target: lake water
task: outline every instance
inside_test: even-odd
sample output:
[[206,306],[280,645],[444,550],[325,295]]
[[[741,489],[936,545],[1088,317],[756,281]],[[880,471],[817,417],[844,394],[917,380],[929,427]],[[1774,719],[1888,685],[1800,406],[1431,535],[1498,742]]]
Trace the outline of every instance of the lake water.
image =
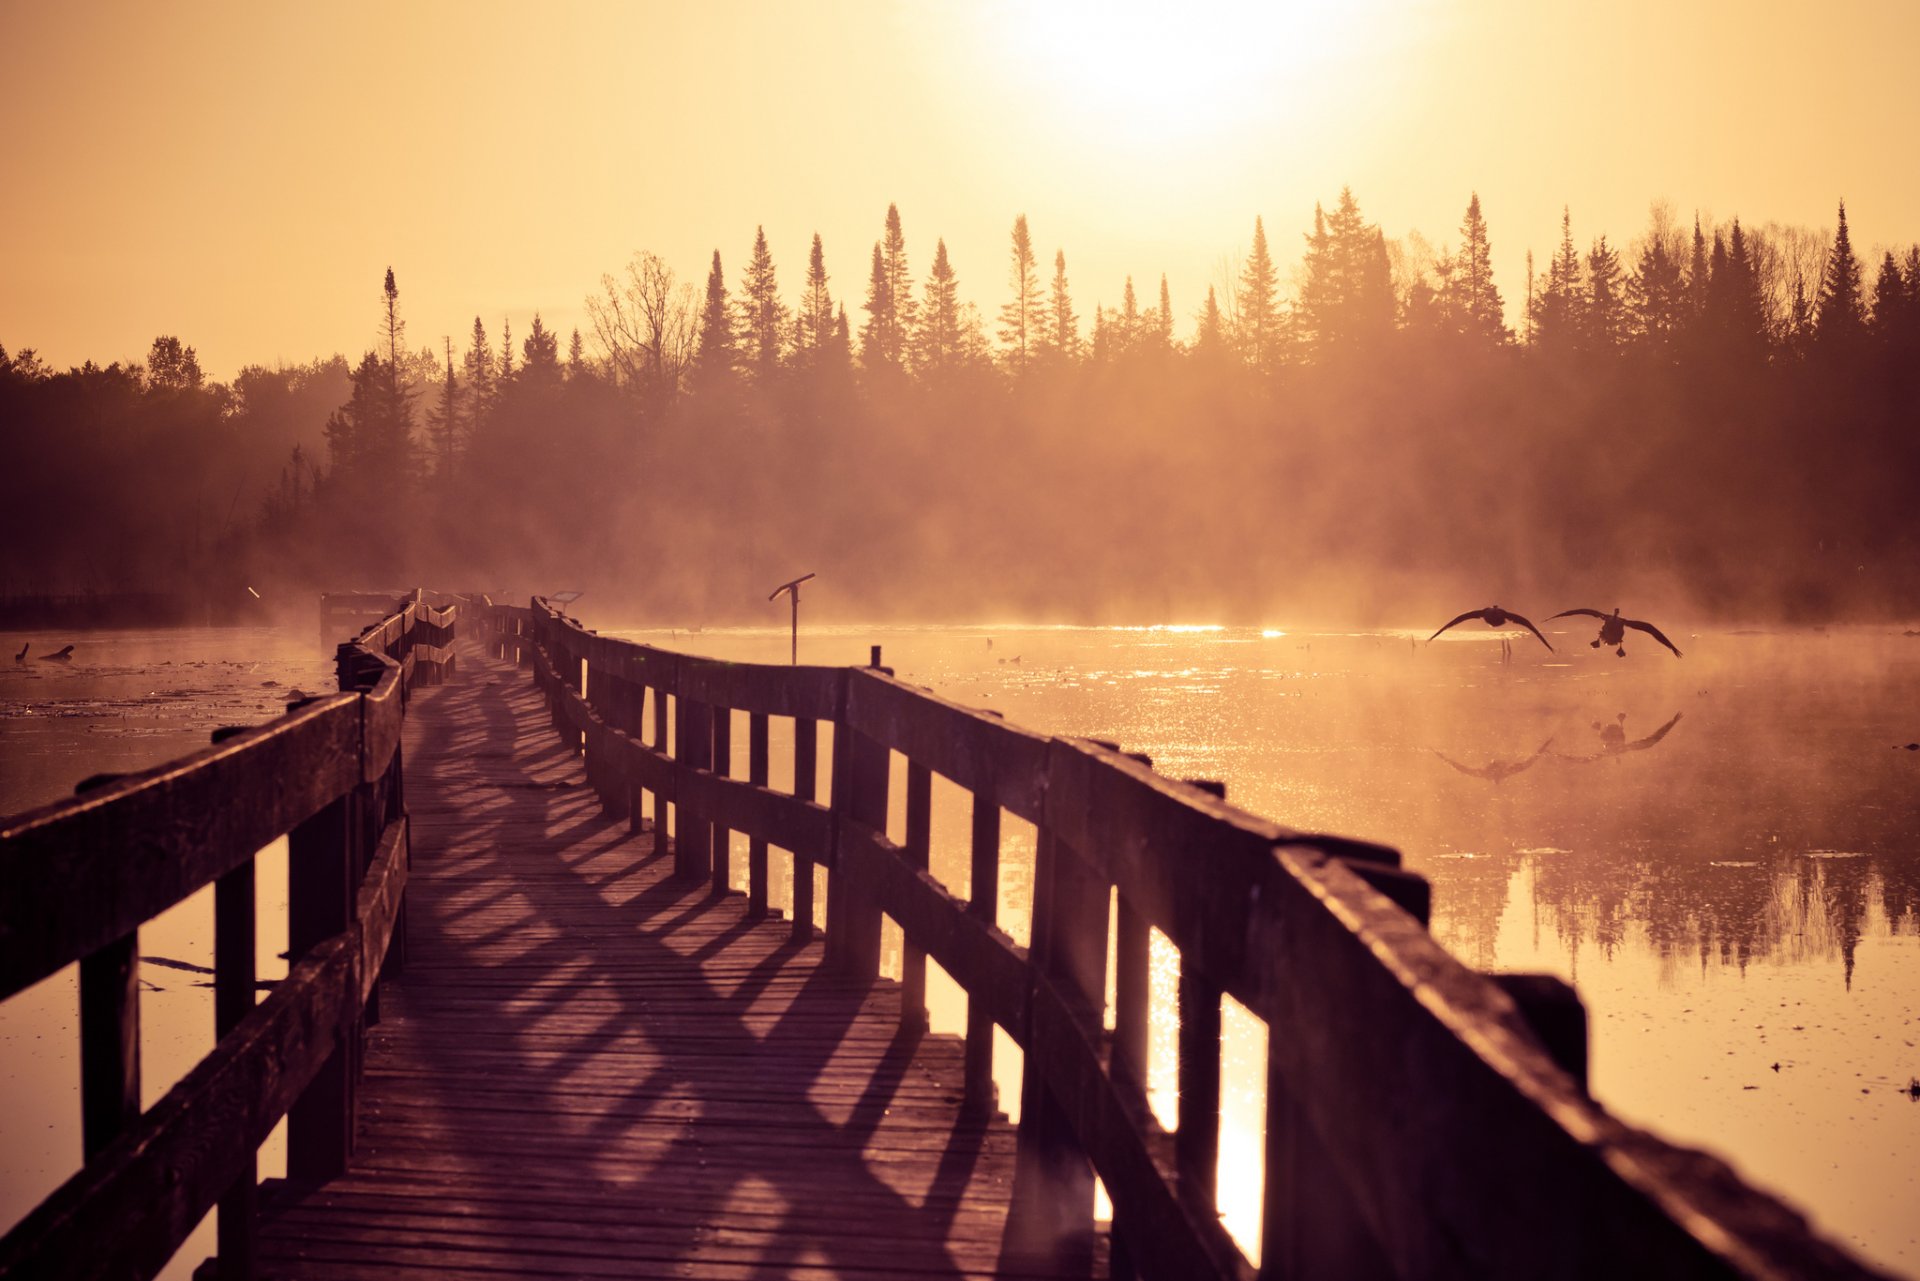
[[[875,642],[900,677],[1041,731],[1116,740],[1173,776],[1221,779],[1241,806],[1299,829],[1340,832],[1394,844],[1434,884],[1434,936],[1476,968],[1555,972],[1576,982],[1591,1014],[1593,1091],[1623,1118],[1726,1156],[1749,1178],[1809,1210],[1823,1229],[1886,1267],[1920,1272],[1913,1214],[1920,1106],[1905,1089],[1920,1072],[1920,750],[1920,640],[1894,628],[1801,633],[1672,632],[1684,659],[1633,633],[1626,658],[1588,647],[1585,627],[1550,634],[1558,653],[1470,625],[1429,644],[1405,631],[1340,634],[1188,627],[1117,629],[988,627],[807,629],[802,661],[861,664]],[[331,669],[304,633],[194,631],[88,635],[71,670],[0,671],[0,810],[56,799],[91,771],[135,768],[200,746],[212,726],[273,715],[288,685],[329,689]],[[79,1163],[71,979],[58,976],[0,1009],[0,1216],[15,1219]],[[211,1043],[211,999],[196,972],[148,964],[144,1043],[151,1100]],[[1222,1202],[1243,1234],[1257,1205],[1259,1025],[1230,1017]],[[622,633],[689,652],[756,661],[786,660],[785,629]],[[210,908],[187,903],[143,932],[143,954],[210,965]],[[958,789],[935,786],[934,869],[964,895],[966,809]],[[1031,878],[1031,829],[1007,826],[1001,920],[1021,938]],[[266,859],[262,927],[272,930],[285,879]],[[929,994],[937,1027],[956,1026],[959,1004],[936,984]],[[1162,1106],[1171,1019],[1155,1018]],[[1155,967],[1168,1009],[1175,960],[1163,951]],[[776,731],[774,778],[783,783],[781,741]],[[733,737],[744,772],[744,726]]]

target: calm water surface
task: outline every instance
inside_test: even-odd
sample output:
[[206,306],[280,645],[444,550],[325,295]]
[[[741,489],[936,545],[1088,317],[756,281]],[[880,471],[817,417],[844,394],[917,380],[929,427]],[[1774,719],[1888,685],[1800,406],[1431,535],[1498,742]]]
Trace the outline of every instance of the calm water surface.
[[[1920,1273],[1913,1215],[1920,1106],[1904,1090],[1920,1067],[1920,754],[1899,747],[1920,738],[1920,640],[1898,630],[1676,635],[1683,660],[1636,635],[1625,659],[1587,647],[1587,631],[1550,633],[1559,654],[1519,636],[1507,662],[1496,634],[1463,630],[1429,646],[1405,633],[1313,634],[1209,628],[1095,629],[809,629],[802,661],[859,664],[875,641],[901,677],[1042,731],[1117,740],[1174,776],[1223,779],[1239,805],[1300,829],[1341,832],[1394,844],[1435,885],[1434,936],[1479,969],[1551,971],[1576,981],[1592,1017],[1594,1092],[1622,1117],[1719,1153],[1880,1264]],[[332,671],[306,634],[230,631],[92,634],[71,668],[0,670],[0,811],[58,799],[85,773],[151,764],[202,745],[210,728],[274,715],[289,686],[329,689]],[[79,1164],[72,976],[63,974],[0,1008],[0,1216],[15,1219]],[[1222,1203],[1240,1236],[1257,1220],[1262,1028],[1230,1010]],[[151,1101],[211,1044],[211,1000],[200,972],[148,962],[143,1043]],[[143,931],[143,954],[187,965],[211,965],[211,906],[193,899]],[[755,661],[785,661],[785,629],[626,634],[687,651]],[[936,783],[934,870],[965,895],[966,799]],[[1032,828],[1007,824],[1001,921],[1021,939],[1031,890]],[[1174,956],[1156,955],[1158,1106],[1168,1106]],[[284,947],[284,853],[263,860],[262,953]],[[957,993],[931,988],[936,1026],[959,1026]],[[791,751],[776,727],[774,779],[784,781]],[[1009,1051],[997,1065],[1010,1104],[1018,1067]],[[744,772],[745,726],[733,739]]]

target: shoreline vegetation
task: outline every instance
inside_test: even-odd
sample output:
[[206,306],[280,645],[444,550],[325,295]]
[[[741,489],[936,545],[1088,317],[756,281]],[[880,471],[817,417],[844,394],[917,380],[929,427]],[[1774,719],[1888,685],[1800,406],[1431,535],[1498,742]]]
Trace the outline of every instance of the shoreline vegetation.
[[1004,279],[995,316],[959,301],[959,273],[943,239],[910,248],[898,209],[888,208],[864,270],[831,276],[817,235],[798,298],[783,291],[763,232],[733,277],[716,249],[703,291],[644,251],[588,299],[592,333],[475,324],[463,339],[410,344],[393,271],[384,278],[370,350],[210,380],[180,337],[158,337],[144,361],[51,370],[30,349],[0,350],[0,534],[9,550],[0,597],[70,597],[59,609],[160,619],[190,600],[184,621],[257,620],[252,592],[304,616],[314,593],[397,577],[460,589],[509,583],[584,588],[608,615],[744,623],[769,585],[818,566],[824,617],[1018,617],[1087,623],[1201,617],[1234,623],[1313,615],[1369,622],[1459,608],[1459,599],[1579,595],[1678,604],[1700,622],[1891,622],[1920,594],[1909,479],[1920,471],[1920,246],[1857,254],[1841,206],[1830,230],[1683,219],[1658,204],[1643,232],[1620,246],[1564,223],[1559,247],[1514,301],[1493,286],[1490,227],[1475,196],[1451,245],[1387,238],[1347,192],[1315,213],[1299,260],[1284,264],[1257,219],[1249,247],[1202,299],[1172,300],[1163,279],[1126,280],[1118,307],[1077,300],[1113,291],[1072,281],[1064,249],[1046,254],[1021,215],[1002,254],[982,250],[972,271]]

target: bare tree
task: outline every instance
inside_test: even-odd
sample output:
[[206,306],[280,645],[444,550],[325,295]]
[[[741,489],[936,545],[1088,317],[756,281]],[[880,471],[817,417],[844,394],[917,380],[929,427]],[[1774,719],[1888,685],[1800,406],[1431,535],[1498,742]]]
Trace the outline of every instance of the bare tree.
[[677,390],[694,354],[697,315],[692,284],[677,282],[671,267],[655,253],[641,250],[627,265],[623,279],[610,274],[602,276],[602,292],[586,299],[596,343],[614,385],[649,398],[670,396]]
[[1797,287],[1805,299],[1816,297],[1832,245],[1833,233],[1829,230],[1770,222],[1748,233],[1748,242],[1768,331],[1778,340],[1783,339],[1791,323]]

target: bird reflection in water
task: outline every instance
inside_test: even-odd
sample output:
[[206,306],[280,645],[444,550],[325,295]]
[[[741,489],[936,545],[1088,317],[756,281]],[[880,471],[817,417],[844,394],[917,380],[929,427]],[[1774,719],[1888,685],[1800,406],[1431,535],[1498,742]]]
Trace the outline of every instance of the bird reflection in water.
[[1548,750],[1554,740],[1550,737],[1529,756],[1512,760],[1495,759],[1482,766],[1475,767],[1464,764],[1435,749],[1429,749],[1454,769],[1464,774],[1488,780],[1496,785],[1528,769]]
[[1626,713],[1620,712],[1613,723],[1595,722],[1591,726],[1600,739],[1601,751],[1590,754],[1553,753],[1560,759],[1583,763],[1610,758],[1617,758],[1629,752],[1648,750],[1662,741],[1677,724],[1684,714],[1679,712],[1654,732],[1642,738],[1628,741],[1624,727]]

